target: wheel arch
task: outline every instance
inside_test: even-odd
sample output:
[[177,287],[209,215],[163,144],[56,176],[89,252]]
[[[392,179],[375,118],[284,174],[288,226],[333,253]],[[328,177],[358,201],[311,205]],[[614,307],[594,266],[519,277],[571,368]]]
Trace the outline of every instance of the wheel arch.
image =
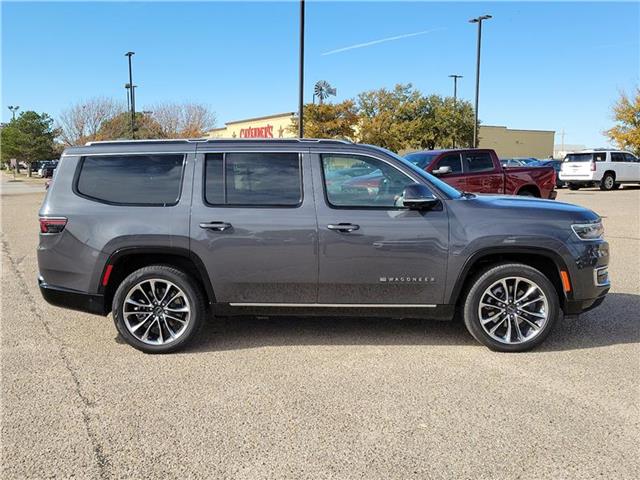
[[[179,269],[190,275],[202,290],[209,305],[215,304],[215,295],[205,265],[197,255],[187,249],[176,247],[125,247],[117,250],[110,255],[103,268],[100,276],[99,293],[104,295],[104,304],[108,314],[114,294],[121,282],[131,273],[140,268],[151,265],[169,265]],[[107,284],[103,285],[102,281],[107,273],[108,268],[110,272]]]
[[506,262],[514,262],[526,264],[541,271],[552,283],[556,289],[562,309],[566,305],[567,295],[562,286],[560,271],[568,271],[566,264],[560,255],[551,250],[537,247],[515,247],[511,248],[497,247],[479,250],[467,259],[452,288],[448,303],[458,306],[464,299],[465,294],[477,272],[490,266]]
[[526,184],[522,186],[517,190],[516,195],[522,195],[522,192],[528,192],[532,193],[535,197],[540,198],[541,198],[541,192],[538,186],[533,184]]

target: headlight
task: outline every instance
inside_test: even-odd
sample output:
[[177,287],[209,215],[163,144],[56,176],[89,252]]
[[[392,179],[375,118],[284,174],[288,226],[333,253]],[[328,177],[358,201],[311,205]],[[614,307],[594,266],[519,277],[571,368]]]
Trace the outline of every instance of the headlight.
[[597,240],[602,238],[604,234],[604,230],[603,226],[602,221],[592,223],[584,224],[573,224],[571,227],[574,232],[581,240],[586,241],[593,240]]

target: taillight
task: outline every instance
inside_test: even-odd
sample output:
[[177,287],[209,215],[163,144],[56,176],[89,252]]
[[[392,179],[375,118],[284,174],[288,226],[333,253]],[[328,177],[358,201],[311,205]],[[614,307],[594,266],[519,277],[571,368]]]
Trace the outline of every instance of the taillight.
[[67,222],[67,218],[63,217],[39,217],[40,227],[40,232],[47,234],[59,233],[63,231],[65,227]]
[[590,170],[592,171],[596,171],[596,163],[592,161],[590,165]]

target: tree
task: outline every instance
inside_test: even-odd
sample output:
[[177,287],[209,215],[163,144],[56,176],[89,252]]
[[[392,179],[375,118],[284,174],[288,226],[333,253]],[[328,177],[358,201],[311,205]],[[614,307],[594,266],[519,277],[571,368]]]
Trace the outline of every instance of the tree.
[[605,132],[605,133],[619,148],[629,150],[640,156],[640,87],[636,87],[635,98],[630,98],[625,92],[621,92],[618,100],[613,109],[613,117],[616,123],[613,127]]
[[61,113],[58,123],[62,142],[68,146],[81,145],[89,141],[96,140],[98,134],[104,123],[111,120],[125,111],[124,105],[109,98],[101,97],[96,97],[76,104]]
[[159,124],[161,131],[162,138],[195,138],[202,137],[215,126],[215,114],[210,108],[204,105],[196,103],[186,103],[182,104],[174,103],[160,103],[150,107],[152,118]]
[[28,176],[31,176],[31,163],[35,161],[51,159],[55,156],[56,151],[54,141],[58,133],[53,127],[53,119],[45,113],[39,114],[33,111],[26,111],[3,127],[0,139],[1,143],[0,147],[3,163],[15,157],[18,162],[22,161],[28,164]]
[[[129,112],[123,112],[109,120],[103,122],[95,136],[95,140],[106,140],[131,139],[131,117]],[[135,116],[135,139],[153,139],[164,138],[161,126],[151,115],[141,112],[137,112]]]
[[[347,100],[340,103],[306,104],[304,107],[304,132],[306,137],[317,138],[340,138],[355,139],[359,118],[354,100]],[[292,118],[292,124],[287,128],[291,133],[298,133],[298,118]]]
[[410,84],[396,85],[393,90],[381,89],[361,93],[358,97],[359,113],[361,117],[360,138],[361,142],[376,144],[397,152],[414,149],[452,148],[455,138],[457,146],[468,146],[472,143],[473,121],[473,110],[469,102],[458,100],[454,105],[453,98],[436,95],[424,96]]

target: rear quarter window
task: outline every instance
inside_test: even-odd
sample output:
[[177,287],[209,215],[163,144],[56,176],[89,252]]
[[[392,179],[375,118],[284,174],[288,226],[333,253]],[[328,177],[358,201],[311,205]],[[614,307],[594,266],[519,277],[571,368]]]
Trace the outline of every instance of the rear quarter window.
[[79,195],[101,202],[118,205],[165,206],[175,205],[180,197],[184,160],[184,154],[155,154],[153,155],[104,155],[86,156],[81,160],[75,186],[76,191]]

